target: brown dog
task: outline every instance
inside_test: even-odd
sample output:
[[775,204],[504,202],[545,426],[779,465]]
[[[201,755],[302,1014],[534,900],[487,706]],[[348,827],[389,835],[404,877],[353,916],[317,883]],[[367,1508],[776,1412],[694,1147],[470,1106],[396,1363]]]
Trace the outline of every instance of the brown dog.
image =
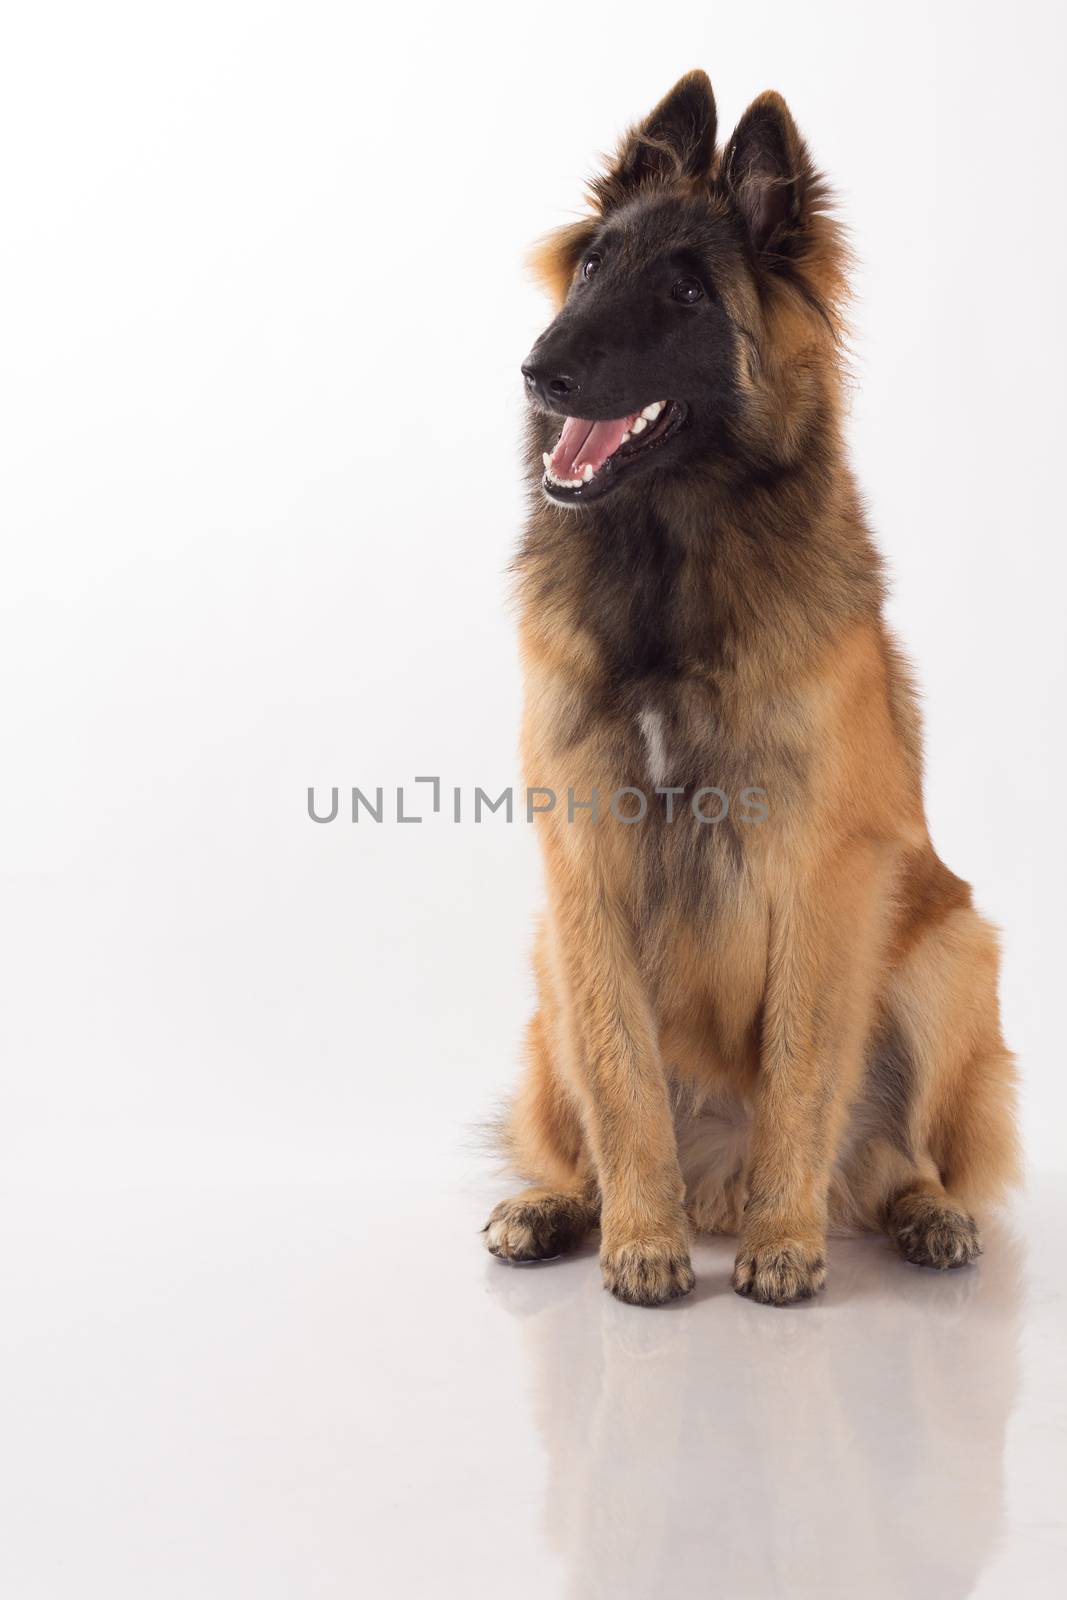
[[962,1266],[980,1253],[972,1208],[994,1200],[1017,1176],[1013,1064],[999,1030],[996,938],[932,848],[923,811],[919,722],[906,669],[882,619],[883,583],[842,441],[842,316],[848,260],[821,181],[782,99],[761,95],[720,152],[710,82],[694,71],[623,141],[613,168],[591,184],[592,214],[548,240],[535,258],[560,310],[523,367],[531,401],[529,460],[536,496],[518,563],[525,682],[524,761],[538,819],[550,897],[535,955],[540,1006],[530,1025],[525,1076],[506,1121],[508,1156],[531,1186],[497,1206],[486,1229],[490,1251],[511,1261],[545,1258],[571,1247],[600,1220],[603,1281],[623,1301],[654,1306],[690,1290],[689,1228],[740,1233],[734,1288],[773,1305],[809,1297],[823,1285],[828,1227],[884,1228],[913,1263]]

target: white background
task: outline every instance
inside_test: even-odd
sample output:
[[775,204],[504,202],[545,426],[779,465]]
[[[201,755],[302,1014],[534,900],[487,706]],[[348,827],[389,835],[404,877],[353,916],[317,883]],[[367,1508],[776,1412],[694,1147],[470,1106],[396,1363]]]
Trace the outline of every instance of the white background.
[[1022,1062],[1027,1147],[1035,1164],[1061,1161],[1063,1110],[1064,679],[1062,48],[1054,5],[719,5],[374,6],[25,6],[7,17],[2,90],[3,341],[2,826],[5,1079],[0,1164],[46,1179],[72,1162],[106,1168],[274,1174],[426,1158],[457,1143],[512,1080],[529,993],[525,957],[539,890],[533,842],[521,824],[312,825],[304,810],[307,785],[375,788],[433,772],[468,791],[515,781],[520,691],[505,572],[520,527],[518,364],[548,315],[522,264],[530,240],[576,212],[593,158],[693,64],[710,69],[724,136],[757,91],[779,87],[838,191],[859,258],[852,452],[893,584],[892,618],[917,667],[926,705],[929,813],[935,845],[1004,930],[1006,1031]]
[[[657,4],[571,0],[566,5],[40,4],[8,9],[0,54],[0,538],[0,1061],[0,1223],[8,1586],[24,1600],[118,1596],[549,1595],[561,1559],[581,1600],[599,1571],[613,1600],[685,1590],[645,1535],[681,1458],[657,1422],[661,1390],[679,1416],[704,1417],[690,1486],[707,1483],[752,1595],[757,1568],[812,1576],[796,1594],[964,1594],[989,1551],[1001,1553],[982,1595],[1061,1593],[1049,1552],[1062,1539],[1062,1306],[1051,1278],[1022,1306],[1013,1246],[993,1244],[980,1271],[936,1283],[871,1248],[842,1249],[812,1320],[754,1309],[725,1293],[728,1255],[702,1246],[692,1320],[633,1312],[600,1295],[591,1258],[524,1279],[481,1254],[471,1133],[512,1083],[531,998],[526,955],[540,891],[532,831],[519,821],[312,824],[305,791],[392,786],[432,772],[465,792],[515,783],[520,690],[506,570],[521,526],[519,363],[549,314],[521,265],[530,240],[575,214],[593,158],[693,65],[712,74],[724,137],[755,93],[779,88],[837,188],[859,258],[851,448],[893,584],[892,617],[925,692],[929,814],[936,847],[1003,930],[1005,1032],[1020,1056],[1026,1141],[1036,1189],[1064,1162],[1064,367],[1063,42],[1055,4]],[[1059,1272],[1056,1212],[1037,1203],[1034,1268]],[[715,1453],[720,1400],[745,1436],[741,1477]],[[751,1427],[769,1374],[774,1438],[804,1441],[802,1463]],[[822,1536],[806,1481],[851,1507]],[[551,1558],[539,1542],[545,1482],[549,1522],[572,1498]],[[703,1362],[730,1348],[744,1383],[719,1366],[711,1403]],[[908,1473],[938,1500],[930,1517],[909,1511]],[[579,1514],[591,1491],[615,1509],[600,1521]]]

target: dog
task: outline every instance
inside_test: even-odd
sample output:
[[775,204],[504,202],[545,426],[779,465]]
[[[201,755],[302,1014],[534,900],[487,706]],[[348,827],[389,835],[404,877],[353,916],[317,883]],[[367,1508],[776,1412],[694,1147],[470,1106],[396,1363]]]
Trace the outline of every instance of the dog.
[[828,1232],[881,1229],[913,1264],[961,1268],[981,1253],[974,1211],[996,1203],[1019,1177],[1014,1066],[999,1025],[997,938],[931,845],[923,808],[920,724],[908,668],[883,619],[884,580],[842,439],[848,253],[825,186],[781,96],[761,94],[720,149],[711,82],[694,70],[621,142],[613,163],[590,183],[590,213],[542,242],[532,261],[557,310],[522,366],[529,406],[527,449],[532,508],[515,566],[525,689],[522,748],[547,879],[547,906],[534,951],[538,1004],[527,1034],[524,1074],[503,1121],[507,1160],[528,1186],[496,1206],[484,1231],[490,1252],[509,1262],[544,1260],[573,1248],[599,1224],[602,1281],[622,1302],[653,1307],[691,1291],[690,1230],[738,1234],[732,1285],[741,1296],[778,1306],[812,1297],[825,1283]]

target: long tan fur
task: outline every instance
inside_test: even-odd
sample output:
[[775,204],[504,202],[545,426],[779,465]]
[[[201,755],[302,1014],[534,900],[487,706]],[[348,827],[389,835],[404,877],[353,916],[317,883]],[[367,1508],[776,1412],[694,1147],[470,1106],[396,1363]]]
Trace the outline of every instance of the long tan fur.
[[[842,444],[841,314],[847,259],[818,178],[781,100],[767,95],[752,111],[777,117],[794,143],[804,234],[788,262],[736,271],[721,285],[725,305],[746,336],[738,348],[739,444],[767,470],[747,480],[717,465],[655,480],[649,504],[679,555],[669,603],[681,666],[668,684],[620,685],[611,662],[612,634],[646,615],[590,566],[573,514],[536,497],[518,567],[526,699],[522,748],[528,785],[555,792],[557,804],[537,817],[549,893],[535,951],[539,1004],[528,1032],[525,1071],[507,1122],[508,1157],[530,1186],[496,1207],[486,1232],[490,1250],[513,1261],[557,1254],[599,1223],[604,1283],[623,1300],[655,1305],[691,1288],[690,1229],[740,1233],[733,1286],[760,1301],[784,1304],[823,1285],[828,1229],[886,1229],[912,1261],[944,1268],[970,1261],[980,1248],[972,1213],[994,1203],[1017,1177],[1013,1065],[998,1022],[996,937],[931,845],[922,802],[919,723],[908,675],[882,618],[883,582]],[[615,192],[644,137],[657,152],[654,112],[594,188],[594,212],[539,249],[539,272],[561,304],[592,225],[626,196]],[[642,192],[698,198],[714,213],[733,204],[746,175],[726,172],[730,148],[695,178],[681,161],[643,168]],[[629,786],[650,795],[655,783],[685,787],[668,826],[660,797],[640,823],[607,815],[608,798]],[[728,819],[708,826],[687,809],[696,781],[719,787],[732,800]],[[548,435],[535,417],[530,436],[531,481]],[[566,804],[597,791],[601,814]]]

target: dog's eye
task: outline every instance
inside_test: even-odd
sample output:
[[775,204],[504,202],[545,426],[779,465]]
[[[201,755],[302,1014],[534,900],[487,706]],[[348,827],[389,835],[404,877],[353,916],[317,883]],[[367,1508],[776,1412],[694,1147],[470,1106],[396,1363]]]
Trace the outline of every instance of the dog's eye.
[[686,276],[676,282],[672,289],[672,298],[684,304],[694,304],[704,296],[704,289],[699,279],[693,276]]
[[596,253],[592,253],[586,259],[582,268],[582,276],[587,281],[593,277],[599,269],[603,260],[600,255]]

